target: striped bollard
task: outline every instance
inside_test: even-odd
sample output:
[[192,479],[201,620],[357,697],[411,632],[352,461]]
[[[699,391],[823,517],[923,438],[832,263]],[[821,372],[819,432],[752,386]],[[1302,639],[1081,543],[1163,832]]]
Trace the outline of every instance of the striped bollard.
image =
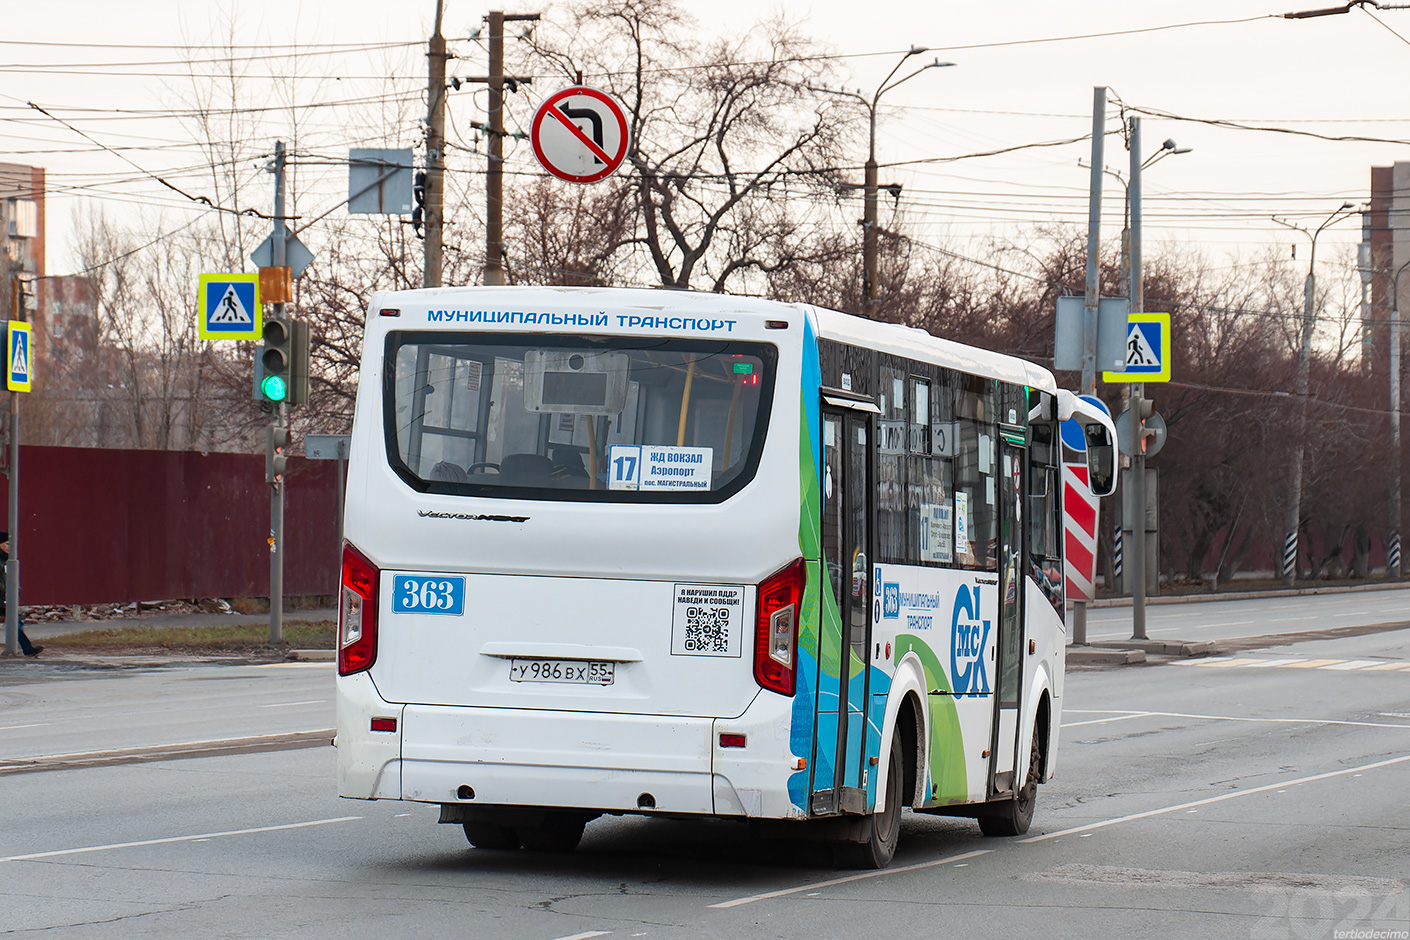
[[1388,556],[1388,574],[1393,577],[1398,577],[1401,570],[1401,547],[1399,534],[1395,533],[1391,537]]
[[1115,579],[1121,579],[1123,571],[1123,532],[1121,527],[1117,526],[1114,533],[1113,556],[1113,575]]
[[1288,534],[1285,541],[1283,555],[1282,572],[1285,576],[1291,573],[1295,578],[1296,574],[1295,566],[1298,548],[1298,535],[1295,531]]

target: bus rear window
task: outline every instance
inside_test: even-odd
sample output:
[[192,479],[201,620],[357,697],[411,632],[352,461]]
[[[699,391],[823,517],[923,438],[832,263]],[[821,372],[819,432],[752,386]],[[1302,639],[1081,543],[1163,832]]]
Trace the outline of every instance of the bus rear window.
[[753,478],[768,421],[777,353],[771,344],[611,337],[601,338],[418,332],[392,332],[387,339],[384,392],[387,447],[394,468],[412,487],[429,492],[518,498],[623,501],[714,502],[727,497]]

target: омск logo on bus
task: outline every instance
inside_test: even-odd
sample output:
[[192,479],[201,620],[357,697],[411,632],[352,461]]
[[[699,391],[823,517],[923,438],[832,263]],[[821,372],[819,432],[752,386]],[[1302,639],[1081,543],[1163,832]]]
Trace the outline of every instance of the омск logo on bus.
[[984,695],[990,691],[983,655],[992,621],[982,619],[980,609],[980,593],[966,585],[961,585],[957,593],[953,610],[952,633],[951,674],[956,697]]

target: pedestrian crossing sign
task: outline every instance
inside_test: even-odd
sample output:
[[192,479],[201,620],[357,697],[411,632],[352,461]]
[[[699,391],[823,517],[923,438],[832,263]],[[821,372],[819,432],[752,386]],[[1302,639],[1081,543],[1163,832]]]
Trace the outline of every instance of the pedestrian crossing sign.
[[1125,346],[1125,364],[1121,371],[1103,372],[1103,381],[1110,383],[1142,383],[1171,381],[1171,334],[1169,313],[1131,313],[1128,318],[1128,331]]
[[9,322],[7,350],[8,354],[7,389],[13,392],[31,392],[33,382],[33,367],[31,335],[31,324],[13,320]]
[[238,274],[204,274],[200,275],[198,304],[199,318],[198,331],[200,340],[257,340],[261,338],[262,314],[259,298],[258,273]]

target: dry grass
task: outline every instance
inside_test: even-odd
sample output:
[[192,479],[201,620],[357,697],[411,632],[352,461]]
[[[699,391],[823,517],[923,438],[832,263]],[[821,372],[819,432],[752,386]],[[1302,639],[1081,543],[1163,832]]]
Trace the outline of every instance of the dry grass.
[[[108,629],[97,629],[47,638],[42,641],[43,645],[57,650],[84,651],[113,650],[166,650],[176,652],[192,652],[266,650],[273,649],[269,642],[268,624],[242,624],[238,625],[203,627],[131,627]],[[285,620],[283,627],[284,648],[301,649],[334,649],[336,625],[331,622]]]

